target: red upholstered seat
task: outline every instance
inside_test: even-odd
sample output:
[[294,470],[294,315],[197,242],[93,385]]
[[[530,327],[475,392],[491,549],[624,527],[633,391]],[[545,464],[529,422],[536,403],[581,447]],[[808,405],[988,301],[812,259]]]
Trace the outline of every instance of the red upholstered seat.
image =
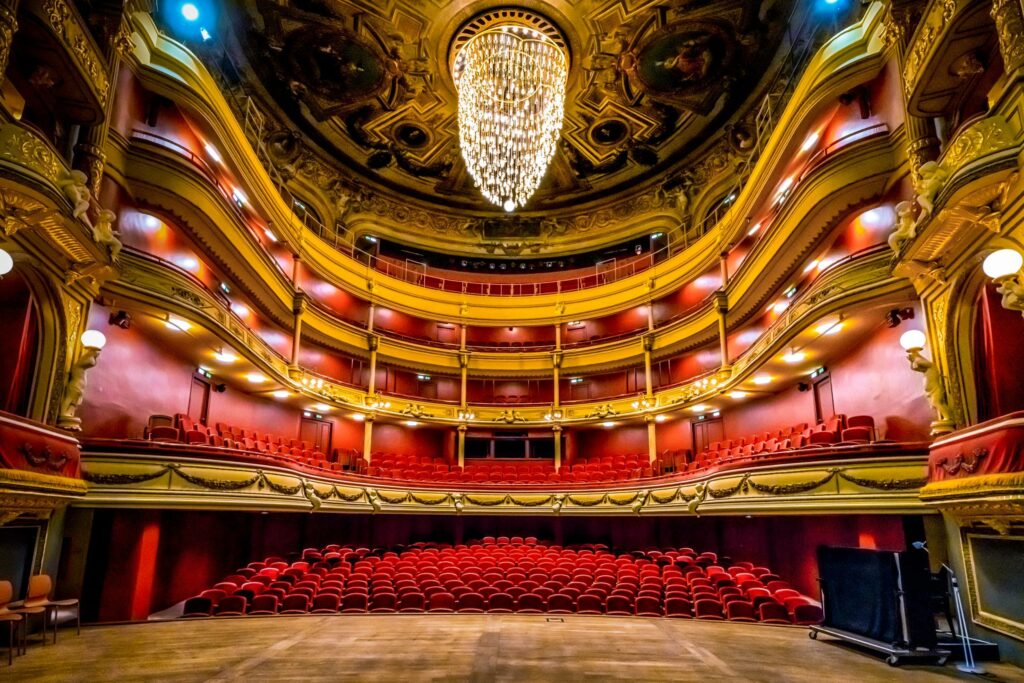
[[220,601],[215,610],[214,614],[217,616],[240,616],[246,614],[248,602],[245,597],[237,595],[232,595],[226,597]]
[[735,600],[726,603],[726,616],[731,621],[742,621],[751,622],[756,621],[753,603],[742,600]]
[[691,618],[693,615],[693,608],[690,600],[682,597],[667,597],[664,602],[665,616],[679,618]]
[[610,615],[632,615],[634,612],[633,600],[625,595],[612,593],[607,599],[606,604],[606,613]]
[[213,610],[213,603],[209,598],[199,597],[194,597],[186,600],[183,609],[182,617],[205,617],[210,616]]
[[635,607],[637,616],[662,616],[662,603],[659,597],[645,596],[637,596]]
[[506,593],[499,592],[490,596],[487,601],[487,611],[491,613],[509,613],[515,611],[515,602],[513,597]]
[[796,605],[792,613],[794,623],[800,625],[812,625],[821,623],[823,620],[823,614],[821,608],[815,604],[805,603]]
[[455,611],[455,599],[452,593],[442,592],[435,593],[428,598],[428,612],[435,613],[451,613]]
[[576,611],[576,603],[572,596],[560,593],[555,593],[548,597],[547,602],[547,612],[555,614],[568,614]]
[[418,592],[410,592],[402,594],[398,599],[397,607],[399,613],[412,613],[424,611],[426,598],[423,594]]
[[704,598],[697,598],[694,603],[694,616],[698,619],[720,620],[724,619],[722,605],[718,600]]
[[273,594],[263,594],[255,596],[249,608],[248,614],[253,615],[272,615],[278,613],[279,605],[280,600],[278,596]]
[[367,611],[368,601],[368,595],[364,592],[346,592],[342,599],[341,608],[341,612],[346,613],[363,613]]
[[[309,596],[305,594],[297,594],[293,593],[286,596],[281,605],[280,614],[303,614],[308,612],[310,601]],[[336,596],[329,596],[332,597],[336,599]]]
[[521,613],[541,613],[545,611],[546,605],[544,598],[539,595],[531,593],[526,593],[518,597],[517,606],[517,611]]
[[759,605],[757,613],[759,619],[762,623],[783,624],[788,624],[792,623],[785,607],[778,603],[774,602],[765,602]]
[[395,593],[391,592],[373,592],[369,605],[369,611],[376,613],[392,613],[396,611],[397,597]]
[[471,592],[459,596],[457,603],[457,611],[461,613],[484,613],[486,606],[486,600],[484,596],[479,593]]

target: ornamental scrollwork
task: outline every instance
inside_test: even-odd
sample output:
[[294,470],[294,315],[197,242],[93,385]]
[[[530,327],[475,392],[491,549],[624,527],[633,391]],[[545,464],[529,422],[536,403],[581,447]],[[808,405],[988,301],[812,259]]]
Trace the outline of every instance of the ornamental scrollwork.
[[973,450],[968,455],[961,452],[950,458],[948,457],[940,463],[941,468],[949,475],[955,475],[959,473],[970,474],[974,473],[978,468],[982,459],[988,456],[989,452],[984,446]]

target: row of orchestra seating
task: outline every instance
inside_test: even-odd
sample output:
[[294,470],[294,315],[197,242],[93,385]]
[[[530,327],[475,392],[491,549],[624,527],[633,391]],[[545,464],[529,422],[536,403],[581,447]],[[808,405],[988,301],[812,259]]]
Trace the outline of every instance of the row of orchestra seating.
[[326,454],[316,449],[309,442],[285,437],[221,422],[216,423],[213,429],[184,414],[172,416],[160,415],[151,415],[145,430],[146,438],[153,441],[178,442],[193,445],[220,447],[247,451],[287,461],[295,461],[335,471],[343,469],[339,463],[329,461]]
[[821,622],[820,604],[797,591],[768,568],[686,548],[615,552],[602,545],[562,547],[523,537],[486,537],[480,542],[456,546],[427,543],[391,550],[334,545],[307,549],[293,562],[276,556],[248,564],[183,604],[183,617],[295,614],[376,613],[502,613],[597,614],[675,617],[802,625]]

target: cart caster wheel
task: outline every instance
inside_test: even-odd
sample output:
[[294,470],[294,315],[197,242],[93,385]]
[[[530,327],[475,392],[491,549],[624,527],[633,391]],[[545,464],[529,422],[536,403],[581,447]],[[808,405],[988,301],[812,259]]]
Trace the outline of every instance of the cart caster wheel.
[[818,634],[815,630],[810,630],[808,634],[810,639],[815,640],[817,640]]
[[885,662],[890,666],[894,667],[899,666],[900,660],[896,655],[891,655],[886,658]]

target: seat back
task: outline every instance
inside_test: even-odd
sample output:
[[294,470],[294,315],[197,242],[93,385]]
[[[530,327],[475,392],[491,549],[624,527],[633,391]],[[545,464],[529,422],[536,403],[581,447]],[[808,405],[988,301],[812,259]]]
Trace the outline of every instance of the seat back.
[[45,602],[52,589],[52,580],[47,574],[38,574],[30,577],[25,604],[30,607],[33,603]]
[[11,581],[4,580],[0,580],[0,608],[13,600],[13,585]]

